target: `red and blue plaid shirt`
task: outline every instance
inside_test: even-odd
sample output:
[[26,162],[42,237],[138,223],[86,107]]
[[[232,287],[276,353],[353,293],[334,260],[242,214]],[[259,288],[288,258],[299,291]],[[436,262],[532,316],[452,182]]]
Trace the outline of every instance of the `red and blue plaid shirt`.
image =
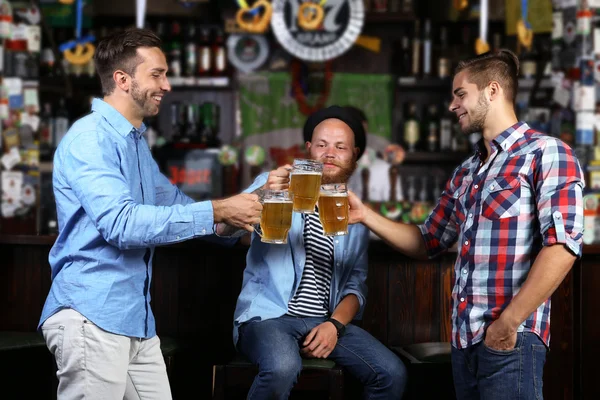
[[[458,348],[464,348],[483,340],[486,327],[497,318],[521,288],[537,255],[543,246],[562,244],[574,254],[581,257],[582,249],[583,215],[582,195],[584,180],[580,165],[571,148],[559,140],[532,130],[526,123],[518,123],[500,134],[491,143],[491,154],[485,163],[487,152],[482,141],[478,151],[457,168],[448,182],[438,204],[420,228],[430,257],[440,254],[458,242],[458,252],[455,267],[455,282],[452,294],[453,307],[452,318],[452,344]],[[548,346],[550,338],[550,299],[546,299],[524,322],[518,330],[535,332]]]

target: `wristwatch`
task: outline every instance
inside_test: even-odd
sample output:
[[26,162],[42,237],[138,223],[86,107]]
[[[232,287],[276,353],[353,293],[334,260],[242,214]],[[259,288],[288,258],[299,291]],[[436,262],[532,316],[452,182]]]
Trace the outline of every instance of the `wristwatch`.
[[345,325],[333,318],[328,318],[327,321],[332,323],[335,327],[337,331],[337,336],[340,337],[345,333]]

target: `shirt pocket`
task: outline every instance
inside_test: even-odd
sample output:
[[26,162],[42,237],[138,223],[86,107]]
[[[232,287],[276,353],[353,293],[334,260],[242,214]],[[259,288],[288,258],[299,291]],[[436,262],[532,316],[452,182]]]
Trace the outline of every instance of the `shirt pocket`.
[[485,218],[492,219],[501,219],[519,216],[520,212],[521,183],[519,177],[515,176],[499,176],[487,180],[484,187],[484,194],[482,208],[482,214]]

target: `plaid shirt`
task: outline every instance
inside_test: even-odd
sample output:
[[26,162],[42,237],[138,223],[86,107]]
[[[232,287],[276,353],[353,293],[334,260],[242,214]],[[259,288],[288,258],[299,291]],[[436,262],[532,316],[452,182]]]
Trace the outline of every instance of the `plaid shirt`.
[[[452,294],[453,307],[452,318],[452,344],[458,348],[464,348],[483,340],[486,327],[498,317],[521,288],[536,257],[542,247],[559,243],[565,245],[574,255],[581,256],[582,248],[583,214],[582,192],[584,185],[583,173],[572,149],[559,140],[532,130],[526,123],[518,123],[503,132],[491,142],[492,153],[484,164],[487,152],[482,141],[477,152],[458,167],[447,184],[438,204],[420,228],[430,257],[435,256],[445,251],[458,241],[458,252],[455,267],[455,282]],[[550,338],[550,297],[524,321],[518,330],[535,332],[548,346]]]

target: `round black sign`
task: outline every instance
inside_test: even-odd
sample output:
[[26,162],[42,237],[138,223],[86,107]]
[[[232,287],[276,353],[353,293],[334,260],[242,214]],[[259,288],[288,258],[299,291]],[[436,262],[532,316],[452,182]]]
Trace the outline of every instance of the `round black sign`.
[[364,9],[363,0],[327,0],[322,7],[324,8],[324,19],[319,29],[307,31],[301,28],[298,23],[298,13],[303,0],[274,0],[272,4],[273,10],[271,25],[276,38],[289,53],[303,60],[320,62],[329,60],[339,56],[352,47],[362,30],[364,19]]

